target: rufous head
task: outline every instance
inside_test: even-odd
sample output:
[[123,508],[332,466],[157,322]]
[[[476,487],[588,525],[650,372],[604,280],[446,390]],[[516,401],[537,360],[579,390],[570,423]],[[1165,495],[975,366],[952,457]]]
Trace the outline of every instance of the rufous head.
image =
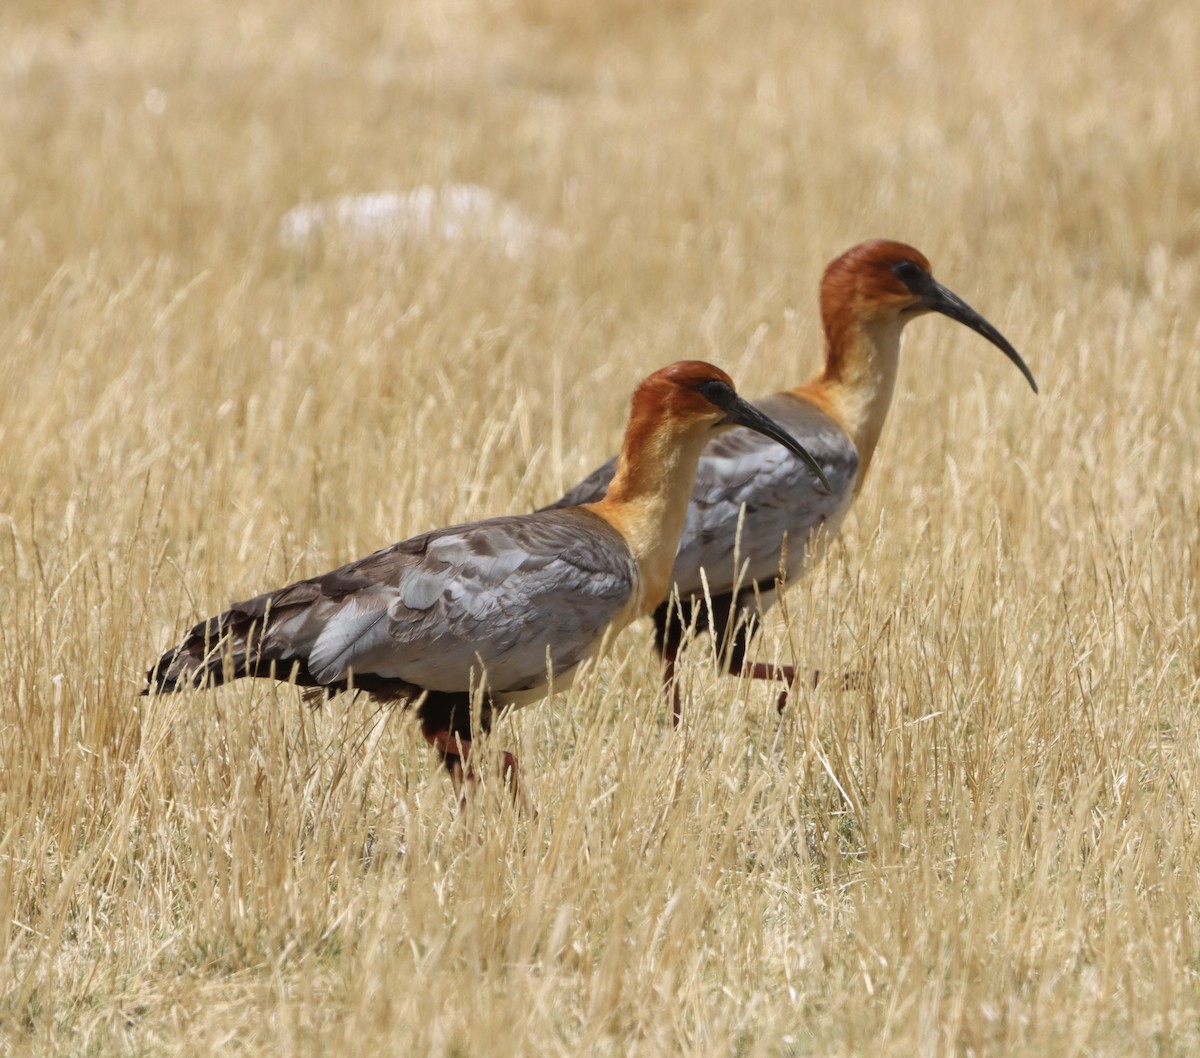
[[686,360],[673,363],[655,372],[642,381],[634,391],[632,402],[635,414],[642,412],[658,420],[668,420],[683,423],[709,424],[715,428],[725,416],[722,408],[709,398],[709,394],[716,396],[726,393],[737,396],[733,381],[728,374],[714,365],[702,361]]
[[912,246],[891,240],[870,240],[854,246],[828,265],[821,284],[821,312],[827,338],[830,342],[844,341],[849,327],[903,325],[911,319],[930,312],[946,315],[977,332],[1002,351],[1021,371],[1036,393],[1037,386],[1031,371],[1012,345],[990,322],[958,296],[933,278],[928,259]]
[[822,469],[814,457],[777,424],[737,394],[732,379],[723,370],[709,363],[693,360],[676,362],[653,373],[636,388],[632,397],[631,430],[636,436],[660,430],[665,426],[673,432],[712,435],[737,426],[743,426],[777,441],[804,461],[827,490],[829,485]]
[[848,250],[829,264],[824,273],[821,289],[822,314],[852,314],[862,319],[887,323],[901,314],[914,311],[919,305],[919,299],[904,278],[905,272],[914,271],[930,275],[931,269],[928,259],[912,246],[895,241],[878,239],[862,242]]

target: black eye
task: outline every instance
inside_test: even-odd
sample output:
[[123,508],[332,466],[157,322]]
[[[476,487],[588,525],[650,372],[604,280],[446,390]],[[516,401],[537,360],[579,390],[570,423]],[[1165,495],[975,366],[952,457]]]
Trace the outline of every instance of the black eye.
[[922,281],[926,274],[920,266],[909,260],[902,260],[893,266],[891,270],[898,279],[911,289]]
[[728,407],[735,395],[731,387],[719,379],[708,379],[698,384],[695,388],[707,401],[720,408],[724,409]]

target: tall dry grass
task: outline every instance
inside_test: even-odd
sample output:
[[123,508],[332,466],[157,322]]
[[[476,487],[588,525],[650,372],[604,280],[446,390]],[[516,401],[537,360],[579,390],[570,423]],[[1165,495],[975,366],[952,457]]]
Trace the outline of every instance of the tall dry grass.
[[[487,0],[408,4],[45,2],[21,0],[0,11],[0,1051],[15,1054],[190,1054],[1183,1055],[1200,1048],[1200,753],[1200,259],[1200,9],[1189,3],[824,4]],[[688,655],[685,726],[668,727],[645,629],[631,630],[590,681],[503,724],[491,744],[518,748],[540,815],[521,819],[495,790],[459,816],[446,780],[405,718],[348,700],[311,713],[292,690],[249,684],[172,698],[138,699],[142,670],[196,617],[431,526],[545,503],[615,448],[633,382],[681,355],[716,359],[753,395],[803,380],[820,353],[815,283],[831,255],[875,234],[916,242],[944,279],[1010,335],[1044,386],[1038,398],[985,342],[942,319],[912,325],[892,418],[861,501],[826,563],[793,591],[762,639],[760,655],[866,678],[864,688],[801,687],[780,717],[770,688],[716,677],[703,649]],[[451,182],[480,183],[563,236],[513,261],[474,241],[355,250],[330,239],[301,252],[279,247],[276,224],[290,206],[335,195]]]

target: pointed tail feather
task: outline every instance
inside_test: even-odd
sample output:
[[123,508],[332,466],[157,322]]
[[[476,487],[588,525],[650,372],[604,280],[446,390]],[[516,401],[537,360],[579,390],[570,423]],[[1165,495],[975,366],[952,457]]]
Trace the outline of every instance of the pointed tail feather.
[[163,654],[147,674],[147,685],[141,694],[170,693],[206,686],[215,686],[248,674],[247,661],[247,640],[252,628],[236,628],[234,618],[238,615],[228,612],[198,623],[180,644]]
[[[195,625],[180,644],[164,654],[147,674],[147,686],[142,694],[169,693],[206,686],[215,686],[246,676],[273,676],[287,681],[295,664],[294,659],[306,656],[306,645],[275,636],[278,614],[288,607],[279,601],[300,593],[302,602],[310,601],[304,593],[307,581],[274,591],[234,604],[224,612]],[[304,673],[297,681],[309,686],[314,682],[308,677],[304,660],[298,662]]]
[[[228,611],[197,624],[180,644],[163,654],[147,674],[147,684],[141,695],[172,693],[205,687],[214,687],[245,676],[268,677],[306,687],[321,688],[327,696],[347,689],[348,681],[344,679],[327,682],[319,680],[312,674],[307,656],[297,652],[297,644],[272,642],[272,636],[262,634],[269,607],[255,605],[259,599],[236,605]],[[367,676],[359,685],[361,689],[377,690],[381,695],[396,696],[394,684],[401,689],[404,697],[410,696],[411,688],[401,681],[382,680]]]
[[313,653],[330,620],[338,616],[345,598],[369,582],[357,570],[361,561],[321,577],[298,582],[235,604],[223,613],[197,624],[180,644],[163,655],[147,674],[147,685],[142,694],[170,693],[206,686],[216,686],[241,677],[267,677],[305,687],[323,688],[328,695],[353,687],[381,700],[407,699],[420,695],[421,689],[403,680],[364,672],[352,676],[319,652],[314,664]]

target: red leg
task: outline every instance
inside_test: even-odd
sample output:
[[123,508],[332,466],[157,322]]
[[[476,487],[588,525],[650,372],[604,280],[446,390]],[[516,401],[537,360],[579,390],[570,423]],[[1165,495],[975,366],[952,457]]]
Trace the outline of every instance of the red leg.
[[781,666],[774,666],[767,663],[757,662],[744,662],[741,667],[740,674],[751,679],[760,679],[784,682],[790,685],[795,679],[795,668],[789,665]]
[[[776,666],[760,662],[744,662],[738,672],[748,678],[781,681],[789,688],[795,683],[796,677],[795,667],[790,665]],[[777,702],[777,708],[781,713],[786,706],[789,692],[786,688],[779,695]],[[813,670],[812,685],[815,690],[820,678],[820,670]]]
[[[731,665],[730,670],[732,674],[739,674],[748,678],[784,682],[789,688],[796,679],[795,668],[789,665],[775,666],[760,662],[742,662],[739,666]],[[676,653],[664,653],[665,667],[663,677],[663,685],[664,693],[669,693],[672,701],[672,726],[679,726],[682,714],[682,699],[680,687],[676,681]],[[782,712],[788,700],[788,690],[781,691],[777,700],[777,709]],[[814,673],[814,688],[819,677],[819,673]]]
[[[782,682],[788,687],[795,681],[795,668],[789,665],[777,666],[760,662],[743,662],[739,670],[734,670],[739,674],[751,679],[758,679]],[[777,699],[777,711],[782,712],[786,706],[788,699],[788,689],[783,689]]]
[[[779,680],[786,683],[789,688],[796,682],[796,672],[793,666],[774,666],[764,663],[744,663],[740,670],[740,674],[752,679],[764,679]],[[867,684],[865,673],[852,671],[842,675],[841,688],[845,691],[866,689]],[[780,693],[777,703],[778,710],[782,712],[788,701],[788,691],[784,690]],[[812,688],[816,690],[822,675],[820,670],[812,670]]]
[[449,730],[430,731],[422,729],[422,734],[429,743],[439,754],[450,775],[456,795],[458,795],[461,806],[465,801],[464,783],[467,777],[463,762],[465,756],[470,753],[471,741],[457,739]]
[[[424,737],[441,755],[450,775],[461,805],[465,804],[466,796],[465,784],[478,782],[474,768],[470,761],[471,741],[457,737],[449,730],[431,731],[422,730]],[[535,813],[521,788],[517,758],[510,751],[502,751],[499,772],[517,806]]]

